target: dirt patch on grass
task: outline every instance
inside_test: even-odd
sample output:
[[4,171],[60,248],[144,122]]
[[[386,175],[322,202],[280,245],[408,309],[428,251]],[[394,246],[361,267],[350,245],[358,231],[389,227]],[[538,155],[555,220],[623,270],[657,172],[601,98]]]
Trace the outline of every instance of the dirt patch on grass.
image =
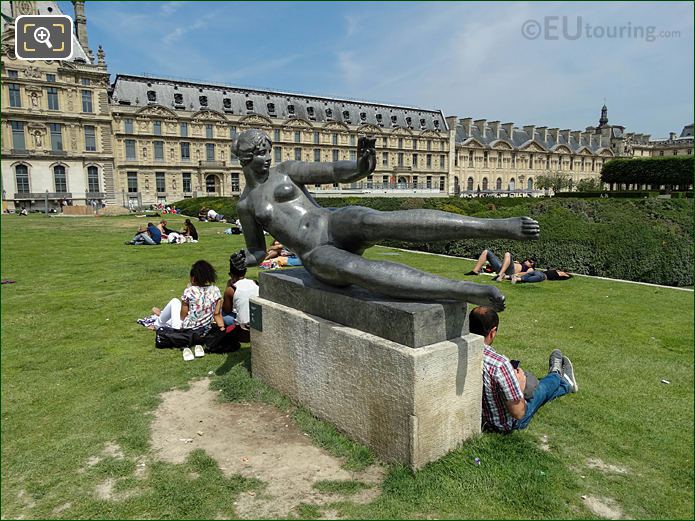
[[151,431],[151,444],[163,461],[182,464],[190,452],[196,449],[202,449],[217,462],[225,476],[236,475],[258,479],[268,485],[262,492],[246,492],[241,495],[236,504],[237,514],[244,518],[267,518],[288,517],[302,503],[320,506],[346,498],[337,494],[320,492],[312,487],[318,481],[356,480],[372,486],[350,497],[350,501],[362,503],[373,500],[380,492],[379,485],[383,478],[383,469],[379,466],[372,466],[361,472],[351,472],[341,468],[342,461],[313,445],[309,437],[296,427],[289,417],[274,407],[259,403],[220,403],[217,398],[219,393],[209,390],[209,379],[192,382],[189,391],[169,391],[162,396],[162,402],[156,411]]
[[124,459],[124,455],[119,445],[110,441],[105,446],[100,453],[87,459],[84,467],[79,470],[80,473],[84,473],[89,468],[93,467],[99,463],[104,459],[109,458],[120,460]]
[[587,467],[598,470],[604,473],[611,474],[616,474],[627,475],[629,472],[627,468],[617,466],[605,463],[601,459],[595,458],[589,458],[586,463]]
[[600,517],[608,519],[630,519],[625,517],[624,517],[622,509],[615,501],[609,498],[589,496],[583,497],[585,506],[594,514]]

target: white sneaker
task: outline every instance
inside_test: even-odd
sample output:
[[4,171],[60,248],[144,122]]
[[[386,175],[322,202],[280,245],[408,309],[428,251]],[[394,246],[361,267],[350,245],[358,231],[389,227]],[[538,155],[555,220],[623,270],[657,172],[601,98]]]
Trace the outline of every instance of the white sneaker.
[[203,345],[196,345],[194,348],[194,354],[196,358],[203,357],[205,354],[204,350],[202,346]]
[[184,348],[182,352],[184,361],[190,361],[194,360],[195,357],[193,353],[190,348],[186,347],[188,348]]

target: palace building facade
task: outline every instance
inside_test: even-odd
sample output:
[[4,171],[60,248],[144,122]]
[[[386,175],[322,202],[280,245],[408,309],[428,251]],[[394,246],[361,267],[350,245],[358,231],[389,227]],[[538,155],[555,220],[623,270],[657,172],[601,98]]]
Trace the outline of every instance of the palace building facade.
[[74,1],[73,58],[68,61],[18,60],[14,53],[14,19],[21,14],[62,14],[56,2],[11,1],[2,3],[2,184],[3,208],[56,208],[62,203],[84,206],[98,201],[130,208],[200,196],[227,196],[240,194],[245,185],[240,164],[231,151],[235,135],[252,127],[263,129],[273,141],[273,161],[297,160],[322,162],[355,159],[359,136],[376,136],[377,166],[373,174],[358,183],[308,186],[315,195],[407,195],[411,196],[484,195],[538,195],[538,176],[561,171],[575,184],[583,179],[598,179],[604,162],[614,157],[692,153],[692,124],[685,128],[680,138],[650,141],[650,135],[627,133],[622,125],[609,125],[605,104],[598,125],[581,131],[467,118],[447,117],[439,110],[161,78],[117,74],[111,84],[103,49],[99,47],[95,58],[89,46],[84,1]]

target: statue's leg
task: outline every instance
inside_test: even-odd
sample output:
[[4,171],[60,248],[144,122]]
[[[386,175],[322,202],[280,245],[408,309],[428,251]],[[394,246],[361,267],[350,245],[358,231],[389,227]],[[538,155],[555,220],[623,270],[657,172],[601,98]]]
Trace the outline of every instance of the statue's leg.
[[449,240],[472,238],[531,240],[539,238],[539,227],[538,222],[528,217],[518,217],[499,219],[470,217],[441,211],[420,209],[399,211],[378,211],[362,207],[345,207],[337,210],[330,215],[330,233],[337,243],[351,250],[354,243],[372,244],[385,239],[393,239],[417,242],[422,241]]
[[500,311],[504,309],[504,296],[495,286],[452,280],[437,276],[403,265],[386,261],[373,261],[332,246],[321,246],[302,256],[303,263],[307,270],[318,279],[330,285],[343,286],[354,284],[388,296],[412,300],[455,300],[490,306]]

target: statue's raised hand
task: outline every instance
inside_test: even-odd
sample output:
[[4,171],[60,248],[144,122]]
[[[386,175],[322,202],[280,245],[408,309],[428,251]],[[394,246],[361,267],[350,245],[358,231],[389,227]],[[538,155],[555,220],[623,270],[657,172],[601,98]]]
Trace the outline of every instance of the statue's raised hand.
[[376,164],[376,157],[375,148],[376,138],[360,137],[358,141],[357,150],[357,161],[358,173],[362,176],[370,175],[375,170]]

